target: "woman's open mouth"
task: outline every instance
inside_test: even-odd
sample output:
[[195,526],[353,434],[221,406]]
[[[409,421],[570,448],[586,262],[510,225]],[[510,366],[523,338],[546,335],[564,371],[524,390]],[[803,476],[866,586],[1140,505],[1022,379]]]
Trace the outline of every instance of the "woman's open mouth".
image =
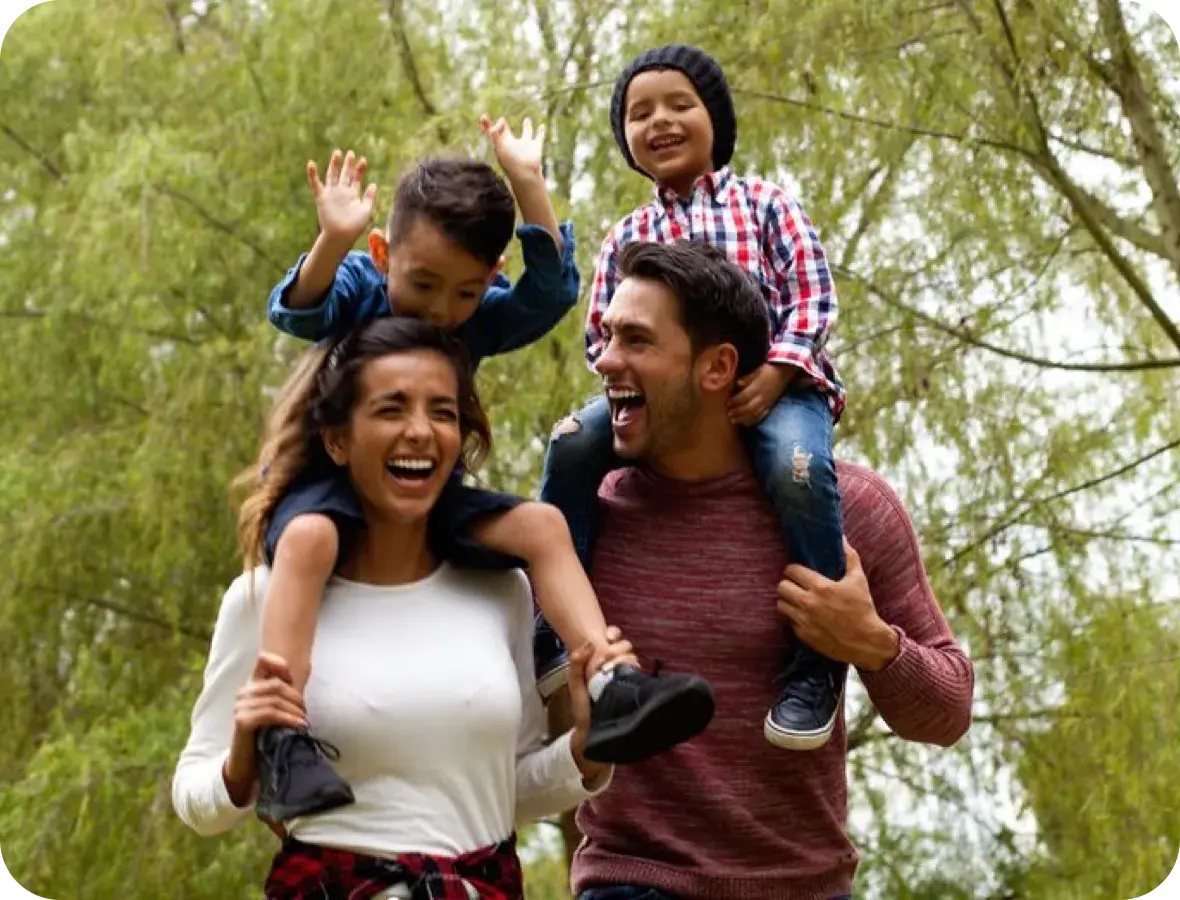
[[413,490],[420,490],[427,485],[439,465],[435,460],[425,457],[415,457],[399,456],[386,461],[386,470],[390,475],[401,487]]

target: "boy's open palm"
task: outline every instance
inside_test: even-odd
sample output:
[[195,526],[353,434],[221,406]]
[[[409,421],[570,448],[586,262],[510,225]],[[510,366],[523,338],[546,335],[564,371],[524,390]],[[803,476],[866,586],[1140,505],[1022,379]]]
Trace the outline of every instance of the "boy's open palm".
[[363,179],[367,169],[367,162],[364,157],[356,157],[351,150],[344,154],[338,148],[332,153],[322,182],[314,161],[307,163],[307,177],[315,200],[320,227],[325,237],[340,239],[350,245],[356,241],[371,224],[378,186],[372,183],[362,192]]
[[541,172],[544,141],[546,129],[543,124],[534,132],[531,118],[523,119],[520,136],[515,134],[505,118],[500,118],[494,125],[488,115],[481,115],[479,122],[481,128],[491,143],[499,164],[510,178],[514,175],[533,174]]

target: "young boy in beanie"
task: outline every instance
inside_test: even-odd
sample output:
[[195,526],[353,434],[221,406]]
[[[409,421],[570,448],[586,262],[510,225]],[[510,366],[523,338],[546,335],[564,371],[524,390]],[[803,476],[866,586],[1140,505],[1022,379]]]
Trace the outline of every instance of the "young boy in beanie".
[[[616,82],[611,105],[611,123],[621,151],[629,166],[655,181],[655,198],[620,220],[602,245],[593,284],[586,331],[587,358],[592,368],[607,342],[600,326],[617,284],[616,257],[626,243],[688,240],[716,245],[757,281],[766,300],[773,334],[768,362],[744,380],[730,403],[731,420],[744,426],[753,465],[780,519],[783,536],[794,561],[837,581],[845,574],[842,523],[832,448],[832,431],[845,403],[844,387],[823,347],[836,320],[836,296],[823,249],[799,201],[783,188],[758,178],[739,178],[728,167],[736,142],[736,117],[724,72],[709,55],[694,47],[674,44],[650,50],[633,59]],[[556,431],[546,458],[541,497],[564,511],[583,565],[589,566],[596,525],[598,485],[609,470],[625,464],[612,451],[612,417],[622,424],[643,413],[644,397],[600,397]],[[781,694],[765,718],[764,733],[769,742],[789,750],[817,749],[829,740],[840,704],[847,667],[800,645],[785,667]],[[541,626],[537,642],[539,671],[560,665],[560,646]]]

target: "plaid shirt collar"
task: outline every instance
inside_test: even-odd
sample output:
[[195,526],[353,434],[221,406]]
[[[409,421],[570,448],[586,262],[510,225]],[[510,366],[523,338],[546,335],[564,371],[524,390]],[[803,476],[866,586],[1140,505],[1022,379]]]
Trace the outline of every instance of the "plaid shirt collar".
[[392,860],[304,843],[288,837],[273,862],[265,887],[265,900],[293,900],[314,896],[334,900],[367,900],[397,885],[410,887],[412,900],[469,900],[468,883],[482,900],[523,900],[523,878],[514,835],[498,844],[452,858],[418,854],[402,854]]
[[[694,198],[699,194],[705,194],[715,200],[719,199],[719,195],[726,189],[734,177],[729,166],[725,166],[720,169],[701,176],[694,182],[690,199]],[[678,202],[683,202],[674,189],[664,185],[656,184],[654,188],[655,196],[666,208]]]

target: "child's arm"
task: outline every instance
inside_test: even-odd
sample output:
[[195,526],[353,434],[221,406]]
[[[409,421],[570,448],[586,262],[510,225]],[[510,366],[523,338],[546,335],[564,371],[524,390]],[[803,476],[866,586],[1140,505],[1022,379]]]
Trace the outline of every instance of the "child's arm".
[[524,223],[542,227],[553,237],[559,258],[564,252],[563,239],[543,174],[542,155],[546,128],[543,124],[534,132],[531,119],[524,119],[520,136],[515,135],[505,118],[501,118],[493,125],[489,117],[483,114],[479,121],[481,128],[490,141],[498,161],[508,180]]
[[740,391],[729,402],[730,419],[737,425],[753,426],[766,415],[796,377],[806,375],[821,383],[828,381],[817,360],[817,354],[827,340],[837,318],[837,299],[825,253],[814,228],[797,199],[779,187],[762,182],[764,201],[759,211],[762,249],[773,273],[781,307],[772,310],[772,342],[768,362],[739,382]]
[[514,285],[500,275],[487,291],[476,313],[461,329],[461,335],[477,357],[500,354],[528,345],[551,331],[576,304],[580,283],[574,256],[574,236],[569,222],[559,225],[547,191],[540,164],[544,127],[534,134],[527,119],[518,139],[502,119],[494,127],[485,115],[480,124],[490,140],[518,204],[523,222],[517,233],[523,249],[524,272]]
[[618,283],[618,269],[617,260],[620,249],[616,227],[607,235],[600,249],[590,294],[585,327],[585,345],[587,362],[592,367],[604,349],[605,342],[601,324]]
[[815,359],[817,350],[823,347],[836,323],[838,313],[836,292],[824,249],[810,220],[797,199],[781,188],[765,184],[767,200],[761,219],[763,249],[773,271],[785,315],[776,314],[775,319],[780,324],[773,335],[769,361],[794,366],[820,381],[825,378]]
[[312,340],[319,340],[340,334],[359,322],[374,317],[385,302],[381,276],[367,255],[349,251],[370,224],[377,188],[372,184],[361,190],[367,163],[364,158],[356,159],[351,150],[346,155],[335,149],[322,182],[319,177],[315,162],[307,163],[307,177],[316,206],[320,232],[311,250],[301,258],[271,293],[267,316],[275,326],[294,336]]

